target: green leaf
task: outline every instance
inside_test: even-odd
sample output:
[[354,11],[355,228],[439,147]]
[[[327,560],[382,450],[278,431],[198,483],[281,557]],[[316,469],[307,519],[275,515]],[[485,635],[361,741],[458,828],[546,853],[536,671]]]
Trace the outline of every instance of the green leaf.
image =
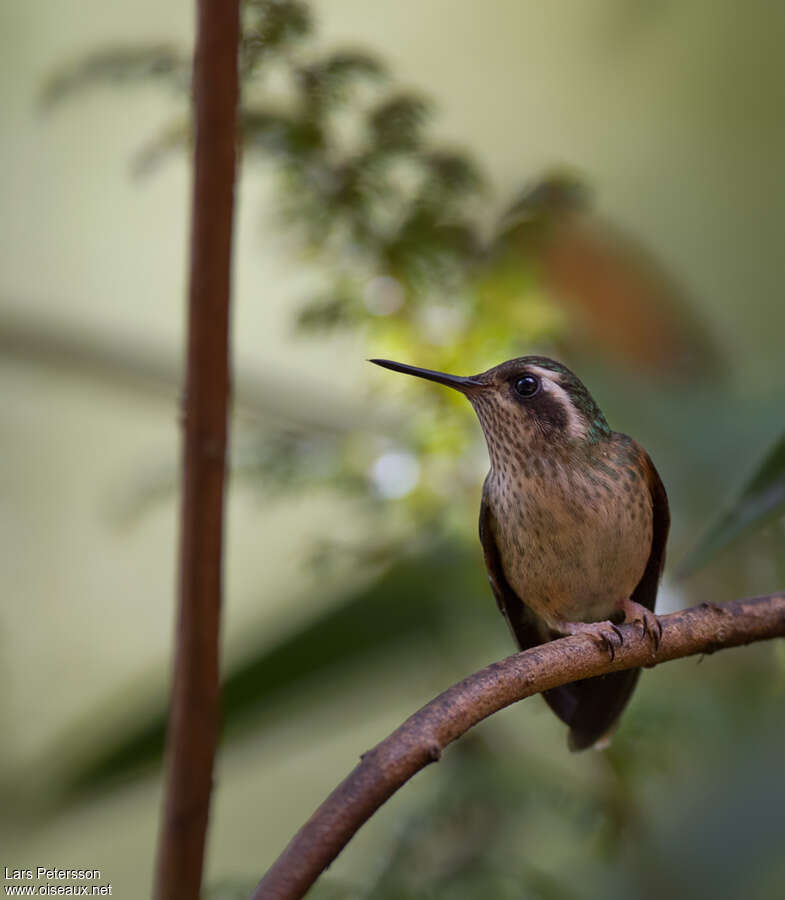
[[313,27],[312,16],[308,5],[300,0],[247,0],[246,5],[247,26],[244,32],[257,38],[261,46],[267,49],[282,49],[308,35]]
[[138,83],[144,81],[168,81],[181,90],[187,89],[190,83],[191,69],[190,63],[179,50],[167,44],[116,46],[92,53],[76,63],[63,67],[48,79],[42,93],[42,101],[45,106],[52,106],[87,88],[98,85]]
[[440,150],[435,150],[421,154],[420,159],[426,171],[427,179],[424,196],[425,200],[441,207],[445,207],[455,200],[463,200],[466,196],[480,192],[483,186],[483,178],[478,168],[470,158],[459,153]]
[[324,137],[320,126],[315,122],[302,119],[284,112],[272,109],[247,109],[240,112],[240,129],[246,151],[250,152],[259,151],[283,157],[305,165],[313,154],[323,149]]
[[378,149],[387,152],[405,152],[413,150],[420,144],[422,127],[429,110],[429,103],[420,96],[411,93],[396,95],[384,101],[371,112],[369,124],[374,144]]
[[357,317],[353,315],[354,299],[344,294],[330,293],[314,298],[300,308],[297,314],[296,327],[304,331],[325,331],[354,324]]
[[369,54],[356,51],[345,50],[332,53],[323,58],[295,70],[298,84],[310,109],[315,110],[346,100],[349,95],[348,88],[360,78],[375,80],[381,79],[385,75],[383,65]]
[[193,134],[190,120],[177,120],[170,123],[155,136],[142,145],[135,155],[132,164],[132,170],[135,176],[144,176],[151,173],[168,157],[175,153],[179,153],[186,149],[191,150]]
[[678,576],[684,577],[698,570],[735,540],[785,512],[785,434],[783,434],[765,458],[756,473],[742,491],[734,506],[715,523],[679,567]]

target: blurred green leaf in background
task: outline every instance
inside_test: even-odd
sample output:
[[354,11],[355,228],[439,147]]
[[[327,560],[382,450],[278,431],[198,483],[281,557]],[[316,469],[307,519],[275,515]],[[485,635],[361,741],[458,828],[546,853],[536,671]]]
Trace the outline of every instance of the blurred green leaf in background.
[[688,575],[705,565],[715,556],[739,538],[783,514],[785,510],[785,434],[783,434],[762,461],[754,474],[744,486],[739,496],[725,514],[716,521],[680,566],[682,576]]

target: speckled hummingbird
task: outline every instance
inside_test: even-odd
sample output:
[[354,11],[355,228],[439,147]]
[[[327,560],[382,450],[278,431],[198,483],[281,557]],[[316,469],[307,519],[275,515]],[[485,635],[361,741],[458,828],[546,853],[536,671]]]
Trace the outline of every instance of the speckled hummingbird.
[[[648,453],[629,436],[611,430],[597,404],[581,381],[566,366],[543,356],[526,356],[508,361],[472,377],[461,377],[381,359],[370,360],[382,367],[434,381],[458,390],[470,400],[483,429],[492,465],[483,486],[479,531],[492,591],[521,651],[562,636],[585,633],[600,639],[612,654],[623,638],[617,624],[635,621],[657,647],[662,630],[654,611],[669,527],[669,512],[666,492]],[[579,681],[546,691],[543,695],[557,716],[569,726],[568,746],[575,751],[589,747],[609,736],[635,687],[640,670],[628,670]]]

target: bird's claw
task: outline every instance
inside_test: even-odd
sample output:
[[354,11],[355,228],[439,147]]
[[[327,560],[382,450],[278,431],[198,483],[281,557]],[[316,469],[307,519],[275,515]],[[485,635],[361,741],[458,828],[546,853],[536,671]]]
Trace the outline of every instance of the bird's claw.
[[624,641],[622,632],[613,622],[606,623],[610,626],[610,632],[603,630],[598,630],[598,634],[609,654],[611,663],[615,660],[616,647],[614,645],[614,637],[618,642],[618,647],[623,646]]
[[647,608],[631,600],[624,602],[623,608],[625,616],[625,622],[631,621],[636,624],[640,622],[641,628],[641,637],[650,637],[655,653],[659,648],[662,637],[662,625],[657,615]]
[[617,647],[623,646],[624,640],[623,634],[619,627],[609,620],[595,623],[569,622],[562,623],[559,629],[561,633],[567,635],[586,634],[600,641],[602,645],[609,655],[610,661],[614,661]]

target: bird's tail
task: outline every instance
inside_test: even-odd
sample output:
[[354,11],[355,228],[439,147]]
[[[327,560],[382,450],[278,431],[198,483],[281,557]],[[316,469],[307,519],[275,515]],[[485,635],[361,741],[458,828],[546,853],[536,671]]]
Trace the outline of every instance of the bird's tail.
[[571,750],[578,751],[591,747],[611,731],[632,694],[641,670],[632,669],[581,680],[543,692],[543,697],[559,718],[569,726],[568,745]]

